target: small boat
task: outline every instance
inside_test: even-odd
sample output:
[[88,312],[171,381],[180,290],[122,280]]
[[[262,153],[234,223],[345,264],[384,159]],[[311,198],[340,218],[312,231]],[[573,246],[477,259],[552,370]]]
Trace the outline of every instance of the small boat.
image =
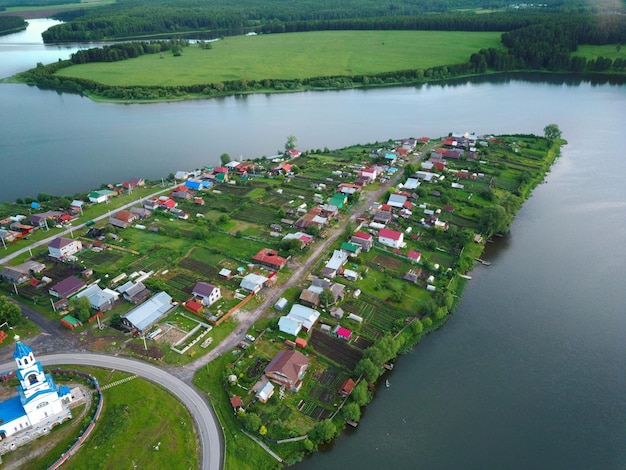
[[386,388],[390,388],[390,383],[388,379],[385,381],[385,384]]

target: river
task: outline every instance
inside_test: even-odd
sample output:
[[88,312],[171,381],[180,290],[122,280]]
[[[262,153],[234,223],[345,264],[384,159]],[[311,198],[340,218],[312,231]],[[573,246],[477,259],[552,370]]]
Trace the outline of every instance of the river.
[[[135,176],[155,178],[180,170],[217,162],[224,151],[235,158],[271,155],[282,148],[289,134],[296,135],[300,149],[331,148],[392,138],[445,135],[449,132],[506,133],[541,133],[546,123],[557,123],[568,141],[559,160],[520,211],[508,236],[489,246],[485,256],[493,265],[476,267],[458,309],[446,326],[399,360],[389,379],[392,387],[378,389],[357,430],[346,433],[329,448],[300,464],[297,468],[498,469],[625,469],[626,463],[626,303],[622,292],[626,275],[626,160],[620,143],[626,124],[626,85],[534,75],[512,75],[426,86],[233,97],[216,100],[140,105],[100,104],[75,95],[60,94],[22,85],[0,84],[0,201],[41,193],[72,193]],[[34,44],[30,54],[37,63],[41,46]],[[1,60],[0,76],[10,75],[9,66]],[[10,42],[10,36],[0,44],[0,58]]]

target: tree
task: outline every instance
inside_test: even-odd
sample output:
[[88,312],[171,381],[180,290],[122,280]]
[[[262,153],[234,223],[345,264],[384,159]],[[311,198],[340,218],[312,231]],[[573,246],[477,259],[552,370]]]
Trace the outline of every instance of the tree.
[[250,432],[255,432],[260,429],[261,424],[261,420],[259,416],[255,413],[246,413],[243,418],[243,424],[245,429]]
[[293,135],[289,135],[288,137],[287,135],[287,140],[285,144],[285,150],[292,150],[296,148],[297,140],[297,138]]
[[223,153],[222,155],[221,153],[220,160],[222,165],[226,165],[227,163],[231,162],[231,158],[229,154],[227,153]]
[[111,318],[110,321],[110,326],[116,329],[120,329],[122,325],[122,318],[120,314],[118,313],[114,313]]
[[503,207],[499,205],[492,205],[494,206],[489,206],[483,209],[479,219],[479,225],[483,233],[490,236],[496,233],[505,231],[507,229],[509,221],[509,217]]
[[9,300],[6,296],[0,296],[0,323],[6,322],[10,326],[21,324],[23,320],[23,318],[20,307],[14,303]]
[[322,421],[317,423],[309,435],[309,437],[313,442],[318,444],[330,441],[336,434],[337,430],[335,425],[330,419],[326,419]]
[[362,358],[358,363],[356,367],[356,372],[360,375],[362,374],[367,381],[371,383],[375,381],[379,377],[381,372],[380,367],[375,364],[370,358]]
[[423,326],[422,322],[418,319],[416,318],[411,324],[411,329],[414,334],[421,334],[423,331]]
[[355,387],[352,392],[350,396],[351,400],[360,406],[364,406],[368,403],[369,399],[368,384],[364,381],[360,381]]
[[553,123],[548,125],[544,128],[544,135],[546,138],[551,140],[560,139],[562,135],[562,133],[559,128],[558,125]]
[[331,290],[328,288],[323,288],[322,292],[319,295],[319,299],[324,308],[327,308],[335,303],[335,299],[333,294]]
[[72,310],[75,317],[82,322],[87,321],[92,315],[90,300],[86,297],[75,297],[69,300],[69,305]]
[[358,404],[354,402],[350,402],[345,405],[342,410],[342,413],[345,419],[351,420],[357,422],[359,421],[361,416],[361,412],[360,408]]

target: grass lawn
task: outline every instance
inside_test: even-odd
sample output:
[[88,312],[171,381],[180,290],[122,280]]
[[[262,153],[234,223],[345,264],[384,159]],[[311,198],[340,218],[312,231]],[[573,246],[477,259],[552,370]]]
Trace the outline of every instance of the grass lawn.
[[[105,403],[104,412],[93,435],[81,449],[79,453],[70,460],[70,467],[78,469],[83,468],[97,469],[114,468],[127,468],[131,462],[139,468],[163,469],[180,468],[196,468],[198,461],[195,436],[192,419],[185,407],[166,391],[147,381],[138,378],[103,391]],[[159,450],[154,449],[158,445]]]
[[571,54],[574,56],[579,56],[584,57],[588,60],[595,59],[600,56],[614,60],[617,58],[626,59],[626,47],[622,47],[618,50],[617,46],[615,44],[611,45],[603,45],[599,46],[589,45],[579,45],[578,50]]
[[172,86],[219,82],[233,80],[292,79],[324,76],[369,74],[410,69],[423,69],[435,66],[468,62],[470,55],[482,48],[500,48],[500,33],[494,32],[402,31],[322,31],[314,32],[229,37],[213,43],[213,49],[207,50],[192,45],[184,49],[181,57],[174,57],[170,52],[143,56],[137,59],[114,62],[81,64],[58,71],[60,75],[88,79],[114,86]]

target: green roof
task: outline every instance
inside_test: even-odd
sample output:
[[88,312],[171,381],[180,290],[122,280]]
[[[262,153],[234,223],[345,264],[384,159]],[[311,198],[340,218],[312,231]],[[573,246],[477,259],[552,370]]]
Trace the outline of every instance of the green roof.
[[336,194],[332,196],[329,200],[329,204],[337,206],[340,210],[342,208],[344,203],[346,202],[347,198],[344,194],[340,194],[336,193]]
[[349,242],[345,242],[341,244],[341,249],[355,254],[360,247],[360,245]]
[[81,325],[81,322],[77,319],[70,315],[67,315],[63,317],[63,320],[68,323],[75,327],[77,327]]

